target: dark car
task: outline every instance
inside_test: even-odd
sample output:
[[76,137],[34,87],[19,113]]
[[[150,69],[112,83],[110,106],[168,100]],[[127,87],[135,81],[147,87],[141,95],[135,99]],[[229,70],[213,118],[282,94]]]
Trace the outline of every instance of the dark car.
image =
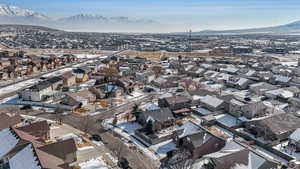
[[155,92],[155,89],[149,87],[145,87],[143,91],[147,93]]
[[91,140],[98,141],[102,141],[102,140],[101,136],[97,134],[93,134],[91,138]]

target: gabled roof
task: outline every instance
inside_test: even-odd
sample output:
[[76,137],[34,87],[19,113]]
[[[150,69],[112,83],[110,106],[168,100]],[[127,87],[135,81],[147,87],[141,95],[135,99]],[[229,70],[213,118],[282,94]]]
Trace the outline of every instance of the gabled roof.
[[33,148],[32,144],[28,144],[27,146],[15,154],[13,157],[9,158],[9,164],[11,169],[41,169],[43,168],[39,165],[39,161],[38,161]]
[[216,108],[224,103],[224,101],[214,96],[213,96],[208,95],[203,97],[200,99],[200,103],[201,102],[205,104],[213,107]]
[[19,138],[15,135],[14,134],[9,128],[5,128],[7,129],[0,130],[0,138],[1,142],[0,147],[0,159],[9,152],[16,146],[19,141]]
[[39,82],[39,83],[35,85],[30,87],[29,89],[33,91],[40,91],[50,87],[52,84],[48,81],[47,80],[45,81]]
[[292,140],[296,141],[300,141],[300,128],[297,129],[291,134],[289,138]]
[[39,147],[40,150],[57,157],[61,159],[65,159],[68,154],[73,153],[77,151],[76,144],[74,140],[75,139],[67,139],[69,140],[65,140],[61,141],[46,145],[42,147]]
[[[214,163],[215,167],[214,169],[228,169],[239,168],[260,169],[270,169],[277,168],[277,163],[276,163],[265,158],[245,148],[233,141],[227,143],[224,148],[217,152],[206,155],[205,155],[203,159],[207,159],[212,162]],[[203,162],[198,164],[203,165]]]
[[33,136],[38,137],[40,137],[46,135],[50,130],[50,129],[49,125],[47,121],[39,121],[41,122],[36,122],[29,125],[28,125],[21,127],[15,128],[18,130],[28,133]]
[[148,119],[149,118],[155,121],[162,122],[162,123],[170,120],[175,120],[175,119],[170,109],[168,108],[161,108],[161,109],[146,111],[142,113],[145,117],[145,119]]

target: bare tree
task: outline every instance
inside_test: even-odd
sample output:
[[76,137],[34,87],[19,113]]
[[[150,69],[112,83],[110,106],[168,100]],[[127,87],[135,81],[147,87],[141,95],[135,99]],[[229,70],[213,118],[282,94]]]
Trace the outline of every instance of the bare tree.
[[161,167],[161,169],[192,169],[194,161],[193,157],[192,159],[192,154],[188,151],[184,149],[181,149],[177,151],[175,155],[172,155],[172,157],[168,157],[163,163]]

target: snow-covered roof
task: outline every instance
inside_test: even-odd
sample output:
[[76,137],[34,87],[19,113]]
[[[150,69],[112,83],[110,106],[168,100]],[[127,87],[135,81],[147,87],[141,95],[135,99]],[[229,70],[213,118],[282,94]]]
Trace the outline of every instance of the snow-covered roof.
[[289,138],[292,140],[296,141],[300,141],[300,128],[297,129],[291,134]]
[[10,151],[15,147],[19,140],[19,139],[15,137],[12,133],[9,128],[5,129],[4,129],[0,131],[0,141],[1,139],[0,146],[0,158],[7,154]]
[[217,107],[221,105],[224,101],[220,99],[219,99],[216,97],[211,96],[207,95],[207,96],[201,98],[200,100],[201,102],[211,106],[213,107]]
[[274,75],[276,81],[282,82],[286,82],[285,83],[290,81],[291,79],[291,77],[284,76],[278,75]]
[[179,130],[183,129],[183,132],[180,136],[179,134],[179,138],[180,138],[190,135],[194,134],[198,132],[199,132],[200,128],[200,127],[197,126],[197,125],[190,121],[187,121],[187,122],[183,124],[183,125],[178,128]]
[[25,148],[20,151],[15,155],[11,158],[9,160],[10,169],[41,169],[41,166],[39,166],[39,162],[37,158],[34,153],[33,148],[31,144],[30,144],[25,147]]

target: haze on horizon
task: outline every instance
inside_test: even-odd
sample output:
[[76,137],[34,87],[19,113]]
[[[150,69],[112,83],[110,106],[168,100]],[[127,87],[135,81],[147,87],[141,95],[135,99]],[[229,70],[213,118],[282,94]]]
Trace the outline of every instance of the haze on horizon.
[[[271,26],[284,24],[300,20],[300,0],[211,0],[125,0],[53,0],[49,1],[45,0],[0,0],[0,4],[13,5],[22,8],[33,10],[44,14],[53,18],[58,18],[67,17],[79,14],[95,14],[107,17],[116,17],[121,16],[133,18],[153,20],[159,23],[157,26],[151,27],[146,26],[138,32],[183,32],[189,30],[197,31],[209,29],[218,30],[236,29],[251,28]],[[121,26],[119,31],[123,32]],[[90,30],[81,30],[85,32]]]

